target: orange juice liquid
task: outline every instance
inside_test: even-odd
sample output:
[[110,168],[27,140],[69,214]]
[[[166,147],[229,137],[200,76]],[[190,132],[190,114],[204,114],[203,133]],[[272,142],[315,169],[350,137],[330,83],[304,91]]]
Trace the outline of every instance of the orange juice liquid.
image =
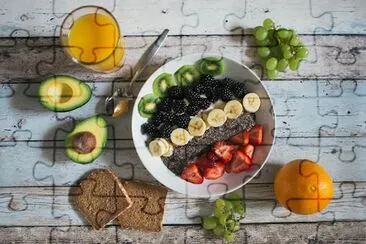
[[113,17],[107,15],[95,13],[87,14],[75,20],[71,28],[68,38],[68,46],[67,50],[70,55],[78,61],[88,66],[92,66],[91,68],[98,71],[112,71],[121,67],[123,63],[124,53],[124,43],[117,24]]

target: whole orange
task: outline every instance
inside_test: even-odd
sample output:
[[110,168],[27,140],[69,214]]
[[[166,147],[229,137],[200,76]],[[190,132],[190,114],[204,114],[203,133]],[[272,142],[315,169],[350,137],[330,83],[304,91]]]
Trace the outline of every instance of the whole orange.
[[295,160],[284,165],[276,175],[274,183],[274,189],[276,197],[280,204],[288,209],[292,212],[299,214],[311,214],[322,211],[329,203],[333,196],[333,192],[334,190],[332,180],[330,176],[324,168],[317,163],[309,160]]

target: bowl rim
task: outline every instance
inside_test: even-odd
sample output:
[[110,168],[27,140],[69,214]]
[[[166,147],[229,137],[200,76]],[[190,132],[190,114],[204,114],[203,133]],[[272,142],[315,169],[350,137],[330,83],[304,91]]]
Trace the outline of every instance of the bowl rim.
[[[162,65],[151,74],[146,80],[140,90],[134,104],[132,112],[131,129],[132,127],[132,137],[135,149],[142,163],[147,171],[159,182],[168,188],[180,194],[191,197],[196,197],[200,198],[207,197],[214,197],[221,196],[228,193],[235,191],[241,188],[247,184],[258,175],[258,174],[267,163],[273,149],[273,145],[275,144],[276,136],[276,125],[277,123],[276,114],[273,101],[266,87],[258,75],[251,69],[246,65],[229,56],[224,55],[216,53],[206,53],[202,54],[190,54],[177,57]],[[178,191],[165,182],[164,183],[151,171],[150,167],[146,167],[143,156],[141,154],[140,149],[136,148],[137,142],[137,135],[135,135],[135,131],[133,126],[136,122],[136,118],[135,114],[138,113],[138,98],[142,96],[141,92],[146,84],[152,77],[161,72],[163,67],[172,62],[177,62],[181,59],[192,57],[192,59],[204,58],[209,56],[220,57],[228,60],[235,63],[240,66],[244,67],[248,71],[257,79],[267,94],[272,107],[272,111],[273,129],[271,134],[272,136],[272,143],[266,156],[263,162],[257,170],[243,181],[237,186],[230,189],[222,193],[216,193],[198,194],[186,192],[182,192]],[[175,174],[173,175],[180,180],[185,181]],[[187,184],[191,184],[191,183],[184,181]],[[167,170],[174,174],[168,168]]]

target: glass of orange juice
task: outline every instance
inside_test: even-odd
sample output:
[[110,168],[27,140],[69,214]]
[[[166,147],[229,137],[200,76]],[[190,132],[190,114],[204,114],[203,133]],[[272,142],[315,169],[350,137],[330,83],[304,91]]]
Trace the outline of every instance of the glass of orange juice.
[[118,23],[112,14],[107,10],[98,6],[86,6],[76,9],[67,15],[61,26],[60,37],[61,44],[67,54],[71,57],[73,61],[95,71],[108,73],[118,70],[123,66],[125,53],[125,45]]

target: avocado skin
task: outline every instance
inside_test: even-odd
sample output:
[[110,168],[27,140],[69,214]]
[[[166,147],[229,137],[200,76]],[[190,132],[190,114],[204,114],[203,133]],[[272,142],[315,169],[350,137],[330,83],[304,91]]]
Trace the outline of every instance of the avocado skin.
[[[89,86],[82,81],[77,79],[74,77],[66,75],[58,75],[49,77],[42,81],[39,87],[38,92],[38,96],[41,104],[46,108],[52,111],[57,112],[66,112],[74,110],[82,106],[88,102],[91,98],[92,92]],[[80,97],[78,94],[78,99],[75,99],[70,102],[66,102],[62,104],[54,104],[47,100],[47,87],[50,83],[55,82],[55,83],[60,82],[57,80],[63,80],[63,82],[69,85],[80,88],[81,93]]]
[[[90,163],[100,156],[104,150],[105,146],[107,142],[108,132],[108,125],[105,119],[99,115],[95,115],[97,116],[90,117],[78,123],[73,130],[73,131],[68,134],[65,140],[65,152],[67,157],[74,162],[82,164],[86,164]],[[96,145],[94,149],[89,153],[79,153],[73,149],[72,145],[73,137],[81,132],[88,132],[92,133],[95,137],[96,141]]]

